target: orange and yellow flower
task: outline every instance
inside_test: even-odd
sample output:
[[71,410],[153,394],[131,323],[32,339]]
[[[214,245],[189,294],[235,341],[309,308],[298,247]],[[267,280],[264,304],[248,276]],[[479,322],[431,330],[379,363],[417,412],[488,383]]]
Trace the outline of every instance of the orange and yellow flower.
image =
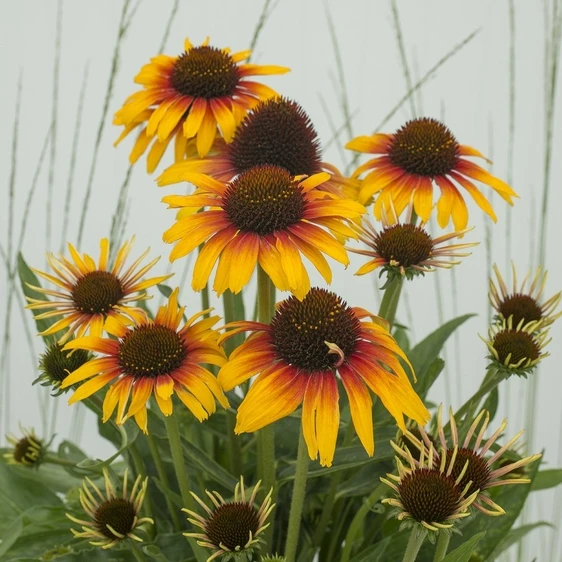
[[163,201],[173,208],[180,208],[177,222],[164,233],[164,241],[175,244],[170,256],[172,261],[188,254],[203,243],[195,264],[192,284],[193,290],[202,290],[206,285],[214,267],[218,263],[213,288],[220,296],[227,288],[236,294],[248,283],[258,262],[278,289],[291,292],[302,299],[310,287],[309,276],[301,258],[301,254],[311,261],[327,282],[331,283],[332,273],[324,254],[347,266],[349,261],[345,248],[335,235],[356,238],[356,234],[348,225],[349,221],[358,218],[365,210],[362,205],[319,190],[321,184],[328,179],[328,174],[322,173],[305,178],[292,176],[283,168],[266,165],[253,168],[241,174],[228,185],[201,174],[190,174],[190,181],[198,187],[193,195],[163,197]]
[[134,81],[144,88],[129,96],[122,107],[115,113],[114,124],[125,126],[115,145],[137,128],[142,128],[129,158],[131,163],[136,162],[152,143],[147,160],[147,169],[150,174],[158,165],[171,140],[175,138],[175,161],[184,160],[189,139],[194,139],[199,157],[205,157],[214,142],[219,127],[221,136],[227,143],[231,141],[236,127],[247,113],[258,101],[277,95],[275,91],[261,83],[246,79],[254,75],[284,74],[289,71],[287,67],[241,63],[252,54],[249,50],[231,53],[229,48],[219,48],[208,46],[208,38],[199,46],[195,48],[187,38],[184,43],[185,52],[178,56],[158,55],[141,69]]
[[214,376],[202,365],[209,364],[222,366],[226,360],[224,354],[217,344],[218,333],[212,328],[219,319],[218,315],[200,319],[208,310],[195,314],[179,329],[186,308],[178,306],[178,288],[171,293],[167,304],[160,307],[154,320],[147,318],[130,326],[112,317],[107,320],[106,329],[113,339],[89,336],[76,339],[66,345],[65,349],[83,349],[103,354],[103,357],[91,360],[66,377],[61,386],[65,388],[90,378],[76,390],[69,400],[69,405],[87,398],[105,386],[111,384],[103,403],[103,421],[108,422],[117,406],[116,423],[121,424],[133,416],[143,432],[147,433],[147,403],[152,395],[163,414],[167,416],[172,414],[172,396],[174,392],[200,422],[216,411],[216,398],[223,407],[228,407],[228,401]]
[[516,194],[510,186],[467,158],[472,157],[485,158],[480,152],[466,145],[460,145],[447,127],[432,118],[418,118],[408,122],[394,134],[378,134],[358,137],[347,143],[346,148],[363,153],[379,155],[356,169],[352,177],[358,177],[365,173],[359,195],[359,202],[366,203],[377,193],[373,212],[379,220],[384,207],[388,212],[392,203],[398,215],[404,211],[413,195],[415,212],[425,223],[429,220],[433,207],[433,192],[435,184],[441,191],[437,204],[437,218],[439,226],[443,228],[452,220],[456,231],[465,229],[468,223],[468,209],[463,196],[459,190],[459,186],[468,192],[478,206],[496,222],[496,216],[490,203],[473,182],[474,180],[488,185],[511,205]]
[[355,194],[361,184],[358,180],[345,178],[337,168],[322,160],[322,152],[318,135],[310,118],[298,103],[283,97],[275,97],[259,103],[236,128],[231,142],[227,144],[221,138],[216,141],[206,158],[190,158],[172,165],[158,178],[159,185],[163,186],[190,180],[192,173],[203,173],[226,183],[255,166],[272,165],[284,168],[293,176],[305,175],[310,176],[324,171],[331,175],[322,185],[321,189],[342,196],[351,190]]
[[141,267],[141,263],[150,250],[142,254],[131,266],[124,270],[125,262],[130,252],[134,239],[124,243],[118,252],[113,265],[109,266],[110,244],[104,237],[99,244],[101,249],[98,264],[87,254],[79,254],[71,244],[67,244],[73,261],[61,255],[57,258],[52,254],[47,254],[47,260],[55,275],[36,270],[32,270],[51,283],[57,285],[57,291],[29,285],[35,291],[54,298],[54,300],[28,298],[29,303],[27,308],[34,310],[53,309],[35,316],[36,320],[63,316],[40,335],[44,336],[54,334],[62,330],[67,330],[59,340],[61,345],[74,334],[78,337],[85,335],[87,331],[94,337],[101,337],[106,318],[130,318],[135,321],[143,321],[146,315],[142,308],[130,305],[134,302],[147,299],[146,289],[160,283],[169,278],[172,274],[142,280],[143,276],[158,262],[159,257]]
[[[248,321],[228,323],[224,339],[245,331],[252,332],[246,341],[232,353],[229,360],[219,371],[219,381],[225,390],[230,390],[254,376],[258,375],[240,406],[237,415],[236,433],[252,432],[291,414],[302,403],[302,426],[310,458],[315,460],[319,454],[322,466],[331,466],[334,456],[340,420],[337,373],[341,379],[349,400],[352,420],[360,440],[368,455],[374,455],[374,437],[370,389],[379,397],[400,428],[405,431],[404,415],[424,424],[429,418],[429,412],[414,390],[399,360],[409,361],[380,319],[361,308],[351,308],[337,295],[324,289],[313,288],[301,302],[293,296],[279,304],[270,325]],[[371,321],[361,321],[369,316]]]

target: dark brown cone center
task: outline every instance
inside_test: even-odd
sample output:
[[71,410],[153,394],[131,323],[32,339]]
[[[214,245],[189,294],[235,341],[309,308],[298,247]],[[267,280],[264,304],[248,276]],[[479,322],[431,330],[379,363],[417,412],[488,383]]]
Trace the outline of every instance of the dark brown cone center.
[[175,331],[165,326],[157,324],[145,324],[137,327],[130,331],[119,343],[118,358],[120,366],[124,372],[137,378],[142,377],[154,378],[160,375],[168,374],[180,367],[187,355],[187,351],[180,335]]
[[211,543],[218,548],[223,545],[232,551],[243,549],[250,539],[250,533],[253,539],[256,535],[260,527],[258,512],[254,507],[244,502],[225,503],[215,510],[208,520],[205,527],[205,532]]
[[80,278],[72,289],[72,299],[77,310],[86,313],[96,314],[109,312],[124,297],[124,291],[120,281],[114,274],[104,271],[93,271]]
[[171,86],[181,94],[192,97],[210,99],[232,95],[240,79],[237,66],[230,55],[219,49],[207,46],[195,47],[179,56],[175,63],[170,79]]
[[341,357],[336,353],[331,352],[326,342],[337,345],[343,353],[344,358],[352,354],[360,337],[361,325],[353,310],[337,295],[324,289],[312,288],[302,301],[293,296],[282,302],[279,306],[271,322],[271,332],[273,343],[279,354],[284,361],[308,372],[321,371],[332,368],[341,362]]
[[433,241],[430,235],[422,228],[407,223],[405,224],[396,224],[392,226],[384,228],[381,232],[376,235],[374,242],[376,252],[389,264],[395,266],[400,266],[407,268],[414,265],[418,265],[431,257],[433,249]]
[[135,522],[136,512],[133,503],[126,499],[122,498],[115,498],[106,501],[100,505],[95,514],[95,523],[98,530],[106,537],[110,539],[118,538],[107,527],[108,525],[118,533],[125,536],[133,530]]
[[432,177],[449,173],[455,166],[458,159],[459,146],[455,138],[446,126],[432,118],[419,118],[409,122],[396,132],[389,148],[389,155],[391,160],[395,165],[409,173],[415,175]]

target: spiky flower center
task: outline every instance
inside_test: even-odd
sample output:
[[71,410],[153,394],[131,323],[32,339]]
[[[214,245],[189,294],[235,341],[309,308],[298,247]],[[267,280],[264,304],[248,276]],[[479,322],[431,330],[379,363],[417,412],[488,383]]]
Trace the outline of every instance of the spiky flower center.
[[270,164],[282,167],[289,171],[291,175],[310,175],[321,171],[321,151],[318,136],[309,117],[298,103],[284,98],[277,98],[261,102],[242,122],[237,128],[233,141],[228,147],[230,159],[236,170],[240,172],[261,164]]
[[222,505],[214,510],[212,515],[207,521],[205,527],[205,532],[211,543],[218,548],[222,545],[233,551],[243,549],[251,539],[249,538],[254,538],[260,527],[259,515],[257,510],[251,505],[245,502],[230,502]]
[[498,311],[506,320],[510,317],[513,317],[513,326],[517,327],[523,319],[525,324],[533,321],[540,321],[543,315],[541,308],[535,299],[528,295],[520,293],[515,293],[506,297],[498,306]]
[[192,97],[209,99],[232,95],[240,79],[237,65],[229,54],[217,48],[206,46],[202,46],[193,48],[179,56],[176,61],[170,77],[170,85],[181,94]]
[[53,384],[58,385],[71,373],[79,368],[89,360],[89,354],[86,350],[78,349],[70,351],[63,351],[61,346],[53,343],[41,357],[40,362],[40,369],[44,376]]
[[146,324],[137,327],[126,335],[119,343],[118,358],[120,366],[125,373],[138,378],[143,377],[154,378],[161,375],[170,373],[180,367],[187,354],[187,350],[179,334],[175,331],[165,326],[157,324]]
[[21,464],[31,465],[35,464],[40,460],[42,444],[40,440],[30,436],[26,436],[18,441],[14,448],[13,455],[14,461]]
[[108,526],[118,533],[125,536],[133,530],[135,523],[136,512],[134,504],[128,500],[123,498],[113,498],[102,503],[98,508],[95,514],[95,524],[99,532],[109,539],[115,539],[116,535],[108,528]]
[[337,295],[324,289],[312,288],[301,302],[294,295],[281,303],[271,322],[271,332],[273,343],[278,353],[284,361],[308,372],[321,371],[334,367],[341,362],[341,356],[331,350],[325,342],[337,345],[346,358],[354,352],[361,333],[361,324],[352,309]]
[[431,257],[433,249],[433,241],[431,237],[424,229],[409,223],[404,224],[396,224],[392,226],[384,228],[381,232],[377,234],[374,240],[375,251],[389,264],[395,266],[400,266],[407,268],[414,265],[418,265]]
[[524,362],[531,362],[540,358],[540,346],[532,335],[520,330],[506,329],[498,332],[493,339],[492,345],[496,352],[500,363],[505,364],[509,356],[509,365],[515,365]]
[[72,298],[76,309],[82,312],[94,314],[106,313],[112,309],[124,296],[124,291],[121,282],[114,274],[104,271],[94,271],[86,274],[77,281],[72,290]]
[[455,138],[446,126],[432,118],[418,118],[410,121],[396,132],[389,148],[389,153],[392,163],[411,174],[432,177],[449,173],[455,167],[458,157],[459,146]]
[[302,219],[306,204],[302,190],[286,169],[270,165],[257,166],[241,174],[231,182],[224,193],[222,206],[232,223],[242,231],[253,232],[260,235],[266,235],[286,228]]
[[[471,449],[467,448],[458,448],[456,457],[451,474],[451,477],[456,481],[462,472],[467,462],[468,462],[465,474],[460,481],[458,485],[459,489],[463,491],[469,482],[473,482],[467,492],[467,496],[478,490],[483,490],[485,486],[490,480],[490,468],[486,460]],[[449,448],[446,453],[448,467],[452,458],[454,450]]]
[[400,499],[405,509],[416,521],[430,523],[435,522],[440,523],[444,522],[458,511],[460,500],[460,492],[452,478],[436,469],[421,468],[414,470],[409,474],[403,477],[398,485]]

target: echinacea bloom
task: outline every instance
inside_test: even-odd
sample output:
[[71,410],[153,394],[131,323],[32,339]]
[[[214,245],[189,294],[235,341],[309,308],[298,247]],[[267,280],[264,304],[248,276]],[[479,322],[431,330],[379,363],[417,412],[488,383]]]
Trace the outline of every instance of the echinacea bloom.
[[218,262],[213,288],[220,296],[227,288],[236,294],[248,283],[257,264],[261,266],[279,290],[290,291],[302,299],[310,287],[309,277],[301,257],[305,256],[323,276],[327,283],[331,283],[332,273],[324,254],[347,266],[349,261],[345,248],[335,235],[357,237],[348,225],[349,221],[358,218],[365,210],[360,204],[318,190],[328,177],[326,173],[316,174],[307,178],[293,177],[284,168],[268,165],[253,168],[241,174],[228,185],[198,173],[192,180],[198,189],[193,195],[176,195],[164,197],[163,201],[173,208],[181,209],[176,223],[164,233],[164,241],[175,244],[170,256],[172,261],[188,254],[203,244],[195,263],[192,284],[194,291],[205,287],[217,260]]
[[427,272],[434,271],[436,267],[443,268],[450,268],[461,262],[457,259],[471,255],[461,250],[476,246],[478,243],[446,244],[452,239],[461,237],[471,229],[466,229],[434,238],[428,233],[423,221],[418,225],[412,224],[412,207],[410,204],[406,220],[401,223],[396,216],[390,221],[385,210],[382,211],[382,230],[377,230],[368,220],[364,219],[359,234],[359,239],[368,246],[368,250],[348,248],[351,252],[372,258],[357,271],[356,275],[364,275],[381,267],[381,275],[386,271],[389,281],[398,275],[411,279],[417,275],[423,275]]
[[201,173],[223,182],[229,182],[238,175],[256,166],[269,165],[282,167],[294,176],[306,175],[310,176],[323,172],[329,173],[331,177],[319,188],[343,197],[342,188],[354,187],[358,189],[359,181],[343,177],[339,170],[323,160],[319,137],[308,115],[298,103],[283,97],[276,97],[260,103],[248,114],[236,129],[231,142],[227,144],[218,139],[208,155],[201,159],[191,158],[172,165],[158,178],[159,185],[163,186],[184,181],[192,182],[191,175]]
[[42,440],[37,437],[33,429],[28,430],[21,428],[23,436],[19,439],[12,435],[7,435],[6,439],[14,448],[2,456],[6,459],[7,464],[18,464],[28,466],[38,466],[42,461],[47,448]]
[[544,349],[552,339],[548,339],[549,328],[543,329],[541,321],[532,321],[525,324],[522,319],[516,327],[513,322],[513,316],[509,316],[508,321],[504,320],[499,324],[494,324],[489,328],[488,339],[482,338],[490,352],[489,356],[496,368],[510,375],[514,374],[525,376],[535,368],[537,364],[549,355]]
[[63,392],[60,387],[65,378],[72,372],[76,370],[92,358],[86,350],[63,351],[62,346],[56,343],[49,346],[45,352],[40,358],[39,369],[41,374],[32,384],[40,383],[43,386],[48,386],[53,388],[52,396],[58,396]]
[[442,531],[450,532],[456,521],[470,515],[469,508],[477,497],[478,491],[470,491],[470,485],[464,482],[467,467],[454,473],[455,460],[443,455],[436,455],[432,443],[427,452],[423,446],[420,451],[419,460],[415,459],[409,451],[404,451],[391,442],[396,451],[409,462],[406,467],[400,458],[396,457],[398,475],[387,474],[387,478],[381,478],[382,482],[389,486],[395,493],[395,497],[383,499],[382,502],[397,508],[397,520],[406,520],[410,527],[416,525],[435,533]]
[[127,539],[143,542],[133,531],[140,530],[144,531],[143,525],[155,523],[148,517],[139,517],[148,485],[148,476],[143,481],[141,474],[137,476],[129,495],[128,486],[128,469],[125,469],[121,494],[117,492],[111,481],[107,468],[103,469],[105,484],[105,496],[90,478],[85,478],[80,493],[80,503],[85,513],[90,519],[80,519],[68,513],[66,515],[71,521],[82,526],[82,531],[70,529],[76,539],[90,539],[89,544],[99,546],[103,549],[108,549]]
[[147,169],[150,174],[157,166],[171,140],[175,138],[175,160],[183,160],[189,139],[195,138],[197,151],[200,157],[205,157],[217,136],[217,127],[227,143],[231,141],[236,127],[248,111],[259,101],[277,95],[275,91],[263,84],[246,78],[256,75],[284,74],[289,71],[287,67],[241,63],[252,54],[249,50],[231,53],[229,48],[219,48],[208,46],[208,38],[199,46],[195,48],[187,38],[184,42],[184,52],[178,56],[158,55],[142,68],[134,80],[144,88],[128,97],[123,106],[115,113],[114,124],[125,126],[115,145],[133,130],[142,127],[130,156],[130,162],[135,163],[152,142],[147,161]]
[[468,209],[459,188],[466,190],[478,206],[496,222],[496,216],[492,207],[473,181],[487,184],[512,206],[512,198],[517,196],[510,186],[467,158],[472,157],[485,158],[480,152],[466,145],[460,145],[447,127],[438,121],[430,118],[418,118],[408,122],[394,134],[377,134],[370,136],[360,136],[349,142],[345,147],[362,153],[380,155],[355,169],[353,177],[358,177],[367,172],[363,179],[359,197],[360,202],[367,202],[375,193],[374,215],[380,220],[383,208],[389,209],[392,202],[399,216],[403,212],[413,195],[415,212],[424,222],[428,222],[433,208],[433,196],[434,184],[440,189],[440,196],[437,202],[437,220],[440,227],[445,228],[452,217],[455,229],[459,231],[465,229],[468,223]]
[[[491,516],[503,515],[505,511],[489,497],[488,489],[499,486],[530,483],[529,478],[501,478],[504,476],[541,458],[542,454],[536,454],[505,464],[501,468],[493,469],[493,465],[510,449],[523,434],[523,429],[492,454],[491,449],[507,427],[507,420],[504,419],[498,429],[485,441],[484,436],[489,424],[490,416],[488,411],[482,410],[471,425],[463,439],[459,436],[456,421],[452,409],[450,409],[450,424],[451,442],[447,441],[442,420],[442,409],[440,405],[437,416],[437,431],[441,447],[440,460],[452,465],[451,476],[456,479],[460,479],[459,487],[467,487],[469,493],[478,493],[472,506],[481,512]],[[420,428],[425,448],[433,447],[432,441],[423,428]]]
[[69,404],[85,399],[106,385],[111,384],[103,403],[103,422],[108,422],[117,406],[117,423],[121,424],[133,416],[143,432],[147,433],[147,403],[153,394],[159,408],[165,416],[172,415],[172,394],[176,395],[200,422],[216,411],[215,398],[224,407],[228,407],[228,402],[215,377],[202,365],[209,364],[220,366],[225,362],[224,354],[217,344],[218,333],[211,328],[220,318],[216,316],[200,319],[207,311],[199,312],[186,321],[183,327],[179,329],[186,307],[178,307],[178,288],[170,294],[167,304],[160,307],[154,320],[146,318],[141,322],[128,326],[114,318],[107,319],[106,330],[112,339],[89,336],[76,339],[66,344],[65,349],[83,349],[105,355],[91,360],[65,378],[62,388],[90,379],[79,387],[70,398]]
[[554,313],[562,297],[562,292],[559,292],[546,301],[542,302],[547,276],[547,272],[543,271],[541,267],[537,268],[535,276],[531,279],[531,271],[527,275],[519,287],[518,285],[515,264],[512,262],[512,274],[513,284],[510,292],[496,264],[493,267],[497,280],[497,286],[491,278],[489,297],[491,305],[495,309],[500,320],[508,320],[511,316],[513,326],[518,326],[521,322],[525,324],[529,322],[540,322],[540,327],[548,326],[561,316],[562,312]]
[[[337,373],[341,380],[349,400],[352,420],[360,440],[369,456],[374,454],[374,440],[372,414],[372,400],[368,389],[378,395],[401,429],[405,430],[404,414],[422,424],[429,420],[429,413],[412,386],[398,358],[410,363],[381,320],[363,309],[350,307],[337,295],[324,289],[312,288],[302,301],[292,296],[279,304],[270,325],[250,321],[232,322],[226,326],[228,331],[222,338],[227,338],[244,331],[253,332],[246,341],[232,353],[228,362],[219,372],[219,381],[225,390],[230,390],[258,374],[238,410],[235,433],[252,432],[291,414],[302,403],[302,427],[310,458],[314,460],[319,454],[321,466],[332,466],[340,420]],[[369,316],[371,321],[361,321]]]
[[57,258],[52,254],[47,254],[47,260],[55,275],[36,270],[32,270],[51,283],[57,285],[57,290],[44,289],[40,287],[30,286],[35,291],[54,298],[54,300],[28,298],[27,308],[34,310],[54,309],[36,316],[35,320],[63,316],[40,335],[51,335],[63,330],[67,330],[57,343],[64,344],[74,333],[78,338],[89,332],[90,336],[99,337],[103,334],[104,323],[107,318],[130,318],[136,321],[142,321],[146,315],[142,308],[130,304],[148,298],[145,289],[157,285],[172,276],[166,275],[145,279],[141,278],[159,261],[159,257],[141,267],[141,262],[147,255],[149,250],[142,254],[132,265],[124,270],[125,262],[130,252],[134,239],[124,243],[118,252],[113,265],[109,264],[110,245],[108,239],[103,238],[100,243],[100,256],[98,264],[87,254],[80,255],[70,243],[68,247],[73,261],[61,255]]
[[260,547],[261,538],[260,534],[270,525],[266,521],[275,506],[272,502],[272,488],[258,509],[254,504],[261,481],[258,481],[251,495],[247,499],[242,476],[235,488],[233,501],[228,502],[216,491],[206,493],[212,503],[211,507],[207,506],[197,495],[191,492],[192,496],[205,511],[204,517],[186,508],[182,510],[190,515],[188,521],[203,530],[197,533],[184,533],[185,536],[197,539],[197,544],[213,551],[207,562],[218,557],[232,553],[246,554],[249,561],[252,551]]

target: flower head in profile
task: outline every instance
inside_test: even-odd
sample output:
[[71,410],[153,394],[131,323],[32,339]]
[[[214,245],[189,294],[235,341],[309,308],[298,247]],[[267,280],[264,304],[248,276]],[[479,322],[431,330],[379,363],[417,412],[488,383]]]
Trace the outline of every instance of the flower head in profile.
[[472,157],[484,158],[480,152],[465,145],[460,145],[447,127],[438,121],[430,118],[418,118],[408,122],[394,134],[379,134],[358,137],[347,144],[346,148],[360,152],[378,155],[356,169],[352,177],[358,177],[367,172],[363,179],[359,197],[360,202],[367,202],[375,193],[374,215],[380,220],[383,208],[389,209],[392,202],[399,216],[404,211],[413,195],[414,210],[424,222],[428,222],[433,208],[433,193],[435,184],[441,193],[437,203],[437,220],[440,227],[444,229],[452,218],[455,230],[464,230],[468,223],[468,209],[460,188],[468,193],[479,207],[496,222],[496,216],[491,205],[473,182],[477,181],[488,185],[511,205],[516,194],[510,186],[467,158]]
[[311,176],[325,171],[331,176],[322,184],[321,189],[340,196],[350,187],[358,188],[359,181],[343,177],[338,169],[322,160],[320,140],[309,116],[299,104],[287,98],[276,97],[260,103],[249,113],[235,130],[232,141],[228,144],[217,141],[208,155],[201,159],[189,159],[170,166],[158,179],[158,183],[162,186],[190,180],[193,174],[206,174],[217,180],[227,183],[237,176],[257,166],[270,165],[284,168],[293,176]]
[[230,390],[258,374],[238,410],[235,433],[252,432],[289,415],[302,403],[302,426],[310,458],[314,460],[319,456],[321,465],[331,466],[336,446],[340,417],[337,373],[349,398],[352,420],[360,440],[369,456],[374,454],[372,403],[369,389],[377,395],[401,428],[405,431],[404,414],[422,424],[429,420],[429,413],[412,387],[399,359],[409,362],[382,321],[361,308],[351,308],[337,295],[324,289],[312,288],[302,301],[293,296],[280,303],[269,325],[246,321],[229,323],[223,339],[244,331],[252,332],[249,338],[234,351],[219,373],[219,381],[225,390]]
[[469,508],[477,496],[477,491],[470,491],[470,485],[464,483],[466,468],[456,475],[453,470],[455,461],[448,458],[444,455],[436,455],[432,444],[427,452],[423,446],[420,451],[419,460],[414,458],[409,450],[404,450],[391,443],[400,456],[407,459],[406,467],[400,458],[396,457],[398,475],[388,473],[386,478],[381,478],[382,482],[389,486],[395,493],[395,497],[383,499],[382,503],[389,504],[397,509],[396,517],[408,527],[418,526],[422,530],[426,530],[435,533],[442,531],[449,532],[453,530],[456,521],[470,515]]
[[102,338],[90,336],[79,338],[68,343],[64,349],[83,349],[104,355],[89,361],[67,377],[60,386],[64,389],[77,383],[81,383],[69,400],[69,404],[85,399],[110,383],[103,404],[103,421],[108,422],[117,407],[116,423],[121,424],[133,416],[143,432],[147,433],[147,403],[152,395],[163,414],[167,416],[172,414],[172,394],[176,395],[200,422],[216,411],[216,399],[224,407],[228,407],[228,402],[215,377],[204,365],[209,364],[220,366],[225,362],[224,354],[217,344],[218,333],[212,328],[220,318],[216,316],[200,319],[208,310],[195,314],[180,329],[185,308],[178,306],[178,288],[170,294],[167,304],[159,308],[154,320],[146,318],[142,322],[126,325],[114,318],[108,319],[106,329],[111,338]]
[[164,241],[176,244],[170,255],[171,261],[184,256],[203,244],[195,263],[192,284],[194,291],[205,288],[216,262],[218,262],[213,288],[220,296],[227,288],[236,294],[248,283],[258,263],[279,290],[292,292],[302,299],[310,287],[309,277],[301,256],[307,257],[329,284],[332,278],[331,269],[324,254],[347,266],[349,261],[346,251],[336,235],[352,237],[357,236],[347,223],[363,214],[364,209],[360,204],[319,191],[319,187],[329,176],[325,173],[316,174],[307,178],[295,177],[281,167],[263,165],[248,170],[227,184],[199,174],[192,180],[198,188],[193,195],[176,195],[164,197],[163,201],[173,208],[181,209],[176,223],[164,233]]
[[555,312],[562,297],[562,292],[557,293],[547,300],[543,301],[543,294],[548,273],[539,267],[532,279],[530,271],[518,287],[515,264],[512,262],[512,275],[513,283],[511,292],[508,288],[496,264],[493,267],[497,281],[497,285],[491,278],[489,297],[491,305],[496,310],[499,321],[505,321],[512,317],[512,325],[518,327],[521,323],[540,322],[540,328],[551,325],[555,320],[561,316],[562,312]]
[[382,230],[377,230],[368,220],[364,219],[360,230],[359,239],[368,246],[368,250],[348,248],[352,252],[372,258],[357,271],[356,275],[363,275],[380,268],[380,276],[386,272],[388,282],[392,281],[396,276],[402,276],[408,279],[433,271],[437,268],[450,268],[460,263],[459,258],[471,255],[463,250],[477,245],[477,243],[447,244],[450,240],[464,236],[470,229],[466,229],[434,238],[429,234],[423,221],[418,225],[412,224],[412,205],[410,205],[406,219],[401,223],[394,214],[394,220],[390,221],[385,210],[382,211]]
[[[442,409],[440,405],[437,416],[437,432],[441,447],[440,462],[446,461],[451,467],[451,476],[459,481],[460,488],[467,487],[469,494],[478,493],[472,506],[479,511],[491,516],[503,515],[505,511],[491,499],[488,490],[499,486],[521,484],[530,484],[530,479],[522,477],[503,477],[541,458],[542,454],[536,454],[510,462],[503,462],[504,456],[522,436],[522,430],[492,453],[492,448],[507,426],[506,418],[488,440],[484,438],[490,419],[489,411],[482,410],[470,426],[465,436],[460,437],[452,408],[450,412],[450,427],[451,439],[447,440],[442,420]],[[433,443],[423,428],[419,428],[423,438],[419,445],[422,449],[433,448]],[[493,467],[498,463],[502,464],[498,469]]]
[[237,561],[250,560],[253,551],[260,548],[261,539],[260,535],[270,524],[265,522],[275,506],[271,500],[272,489],[258,508],[254,504],[261,481],[257,483],[249,498],[244,487],[242,476],[235,489],[233,501],[227,501],[216,491],[206,493],[212,503],[210,507],[191,491],[191,494],[205,512],[203,516],[191,510],[183,509],[189,516],[188,521],[201,529],[202,532],[192,533],[184,533],[185,536],[196,538],[199,545],[212,550],[207,562],[221,556],[224,561],[233,560]]
[[236,126],[257,102],[276,95],[275,91],[262,83],[247,79],[255,75],[284,74],[290,70],[286,67],[243,63],[251,54],[250,50],[232,53],[229,48],[218,48],[208,45],[208,38],[199,46],[195,48],[187,38],[184,43],[184,52],[178,56],[158,55],[141,69],[134,81],[143,87],[127,98],[123,106],[115,114],[114,125],[122,125],[124,129],[116,144],[138,127],[140,131],[129,159],[132,164],[151,146],[147,160],[147,169],[150,174],[157,166],[172,139],[175,140],[175,161],[184,159],[189,139],[194,139],[199,157],[207,156],[218,132],[227,143],[232,140]]
[[508,375],[526,376],[535,369],[538,363],[549,355],[544,349],[550,341],[548,328],[542,330],[542,321],[532,321],[524,324],[522,319],[516,327],[513,322],[513,315],[506,320],[502,321],[501,324],[494,324],[489,328],[488,339],[482,338],[490,352],[489,358],[497,369]]
[[32,467],[36,467],[40,465],[47,451],[47,445],[40,439],[36,435],[33,429],[27,429],[21,428],[22,436],[19,438],[13,435],[6,435],[7,442],[13,447],[7,452],[3,456],[8,464],[17,464]]
[[80,255],[72,245],[68,244],[71,260],[61,255],[57,258],[52,254],[47,254],[47,260],[54,274],[34,270],[37,274],[57,286],[56,290],[44,289],[40,287],[30,286],[33,290],[55,299],[51,300],[28,298],[28,308],[34,310],[53,309],[35,316],[36,320],[63,316],[40,335],[44,336],[54,334],[62,330],[66,330],[58,343],[63,345],[74,333],[79,338],[88,332],[95,337],[101,337],[105,320],[109,318],[131,318],[136,321],[142,321],[146,315],[140,307],[132,306],[130,303],[148,298],[145,289],[156,285],[172,276],[167,275],[146,279],[141,279],[156,263],[160,258],[156,258],[144,266],[140,265],[148,253],[149,249],[125,270],[125,263],[131,249],[134,239],[123,244],[117,254],[113,266],[109,265],[110,245],[108,239],[103,238],[100,243],[101,252],[98,264],[87,254]]
[[62,383],[69,374],[83,365],[92,358],[86,350],[63,351],[63,346],[55,343],[49,346],[41,356],[39,365],[40,375],[32,384],[40,383],[43,386],[47,386],[53,388],[52,395],[57,396],[64,392],[60,387]]
[[107,468],[104,467],[103,471],[105,483],[105,495],[88,477],[83,481],[83,485],[80,491],[80,503],[88,519],[81,519],[67,513],[67,517],[76,524],[81,525],[81,530],[71,529],[74,537],[81,539],[89,539],[90,545],[99,546],[103,549],[108,549],[127,539],[143,542],[141,538],[135,533],[139,530],[144,531],[144,525],[154,523],[150,517],[141,517],[140,514],[147,488],[148,476],[143,480],[140,474],[136,479],[130,492],[128,490],[128,468],[124,474],[121,494],[117,492],[110,478]]

